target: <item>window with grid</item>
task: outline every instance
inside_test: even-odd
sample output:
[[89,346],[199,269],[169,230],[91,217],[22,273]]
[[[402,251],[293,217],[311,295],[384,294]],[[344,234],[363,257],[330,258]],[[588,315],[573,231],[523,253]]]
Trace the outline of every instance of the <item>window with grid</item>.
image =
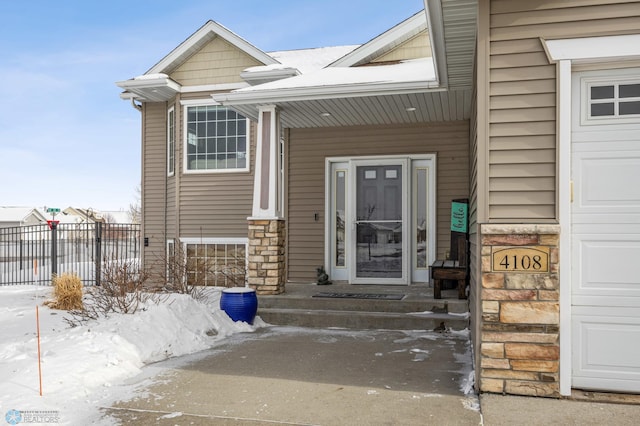
[[599,83],[591,83],[588,87],[588,119],[605,119],[629,117],[640,117],[640,81],[634,81]]
[[186,171],[243,171],[248,170],[248,143],[247,118],[224,106],[214,105],[194,106],[187,107],[186,120]]
[[246,244],[209,244],[205,243],[201,244],[196,244],[186,243],[187,284],[192,285],[215,286],[225,287],[245,286],[246,272]]

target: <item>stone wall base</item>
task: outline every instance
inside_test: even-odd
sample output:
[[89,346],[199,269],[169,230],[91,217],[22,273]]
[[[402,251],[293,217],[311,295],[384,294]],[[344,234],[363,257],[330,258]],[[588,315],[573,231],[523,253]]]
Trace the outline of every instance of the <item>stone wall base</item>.
[[286,233],[284,220],[275,219],[271,220],[256,220],[250,219],[248,225],[249,252],[248,257],[248,283],[250,287],[255,289],[258,295],[271,295],[284,293],[286,278],[285,239]]
[[[481,391],[487,392],[534,396],[559,397],[559,280],[558,276],[559,262],[558,253],[560,228],[556,225],[481,225],[481,252],[482,266],[480,295],[481,299],[480,362],[479,386]],[[538,257],[532,265],[532,256],[527,256],[526,251],[519,252],[508,249],[538,249],[548,253],[548,262],[545,266]]]

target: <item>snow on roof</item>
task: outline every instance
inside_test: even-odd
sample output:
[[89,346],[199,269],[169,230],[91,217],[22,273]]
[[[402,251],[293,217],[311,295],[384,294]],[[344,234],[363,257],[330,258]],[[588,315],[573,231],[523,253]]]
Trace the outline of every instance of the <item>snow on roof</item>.
[[29,216],[36,209],[32,207],[0,207],[0,222],[21,222]]
[[282,64],[287,67],[292,67],[297,69],[303,74],[319,70],[356,49],[361,45],[348,45],[344,46],[339,46],[305,49],[269,52],[269,55]]
[[305,74],[272,82],[237,90],[231,93],[259,93],[263,91],[268,91],[286,89],[297,89],[317,87],[368,84],[401,83],[423,81],[435,81],[435,72],[432,58],[417,59],[405,61],[395,64],[358,67],[329,67]]

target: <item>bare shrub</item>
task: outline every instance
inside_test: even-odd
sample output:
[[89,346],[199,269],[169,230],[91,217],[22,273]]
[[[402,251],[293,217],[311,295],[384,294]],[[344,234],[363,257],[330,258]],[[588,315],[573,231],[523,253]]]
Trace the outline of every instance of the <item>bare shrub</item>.
[[225,256],[217,256],[214,252],[214,245],[201,244],[194,248],[185,249],[181,243],[170,246],[174,249],[159,260],[155,269],[157,281],[161,282],[165,291],[191,295],[197,300],[203,300],[205,296],[205,288],[210,286],[227,287],[245,286],[247,277],[246,266],[246,260],[244,248],[231,252],[225,252]]
[[81,280],[77,275],[70,273],[65,273],[54,277],[52,281],[53,287],[53,292],[54,300],[44,302],[44,304],[52,309],[69,310],[79,310],[83,309],[83,293]]
[[137,261],[115,261],[103,262],[101,281],[99,285],[86,289],[83,308],[70,311],[71,318],[64,318],[72,326],[79,325],[87,321],[107,316],[112,313],[133,314],[143,305],[148,302],[159,303],[163,300],[163,295],[156,292],[152,292],[145,288],[145,283],[148,278],[148,274],[140,268]]

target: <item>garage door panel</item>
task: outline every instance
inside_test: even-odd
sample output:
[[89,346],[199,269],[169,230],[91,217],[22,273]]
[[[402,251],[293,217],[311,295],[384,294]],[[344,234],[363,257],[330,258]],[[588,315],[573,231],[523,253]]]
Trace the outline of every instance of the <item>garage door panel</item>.
[[630,236],[631,235],[621,236],[617,239],[611,238],[611,234],[598,236],[584,236],[577,234],[573,239],[574,256],[573,261],[574,265],[580,265],[579,269],[574,267],[574,273],[578,273],[576,283],[573,289],[573,294],[591,294],[604,293],[604,295],[612,295],[614,290],[618,296],[635,296],[640,297],[640,269],[638,264],[640,260],[640,235]]
[[[605,208],[611,213],[618,211],[627,212],[640,212],[640,187],[637,183],[638,173],[640,169],[640,151],[631,151],[618,155],[609,154],[605,158],[603,153],[578,154],[574,156],[574,162],[578,165],[574,175],[574,182],[577,201],[573,207],[575,213],[598,211]],[[593,155],[600,155],[598,158]]]
[[587,388],[602,388],[602,384],[606,382],[608,389],[626,392],[635,392],[640,391],[640,348],[630,349],[628,342],[640,342],[640,321],[635,310],[623,309],[621,315],[613,316],[597,309],[583,309],[573,313],[573,333],[580,343],[580,348],[575,348],[573,355],[573,367],[574,385]]

